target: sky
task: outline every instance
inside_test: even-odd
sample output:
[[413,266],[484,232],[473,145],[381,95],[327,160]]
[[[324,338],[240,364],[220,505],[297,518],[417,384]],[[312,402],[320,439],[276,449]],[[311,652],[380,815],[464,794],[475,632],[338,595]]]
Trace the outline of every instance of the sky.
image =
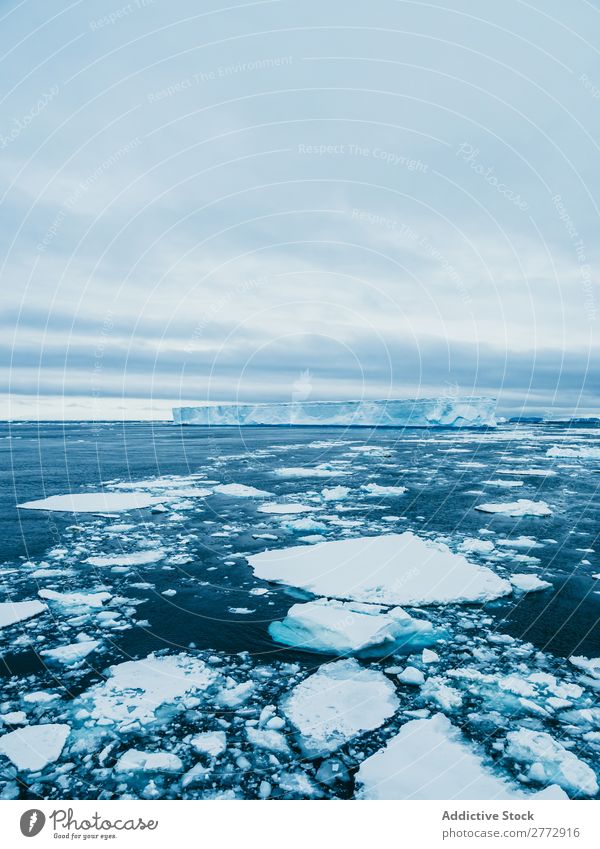
[[270,0],[237,4],[159,0],[0,3],[0,416],[4,418],[167,418],[173,405],[210,402],[494,395],[503,414],[598,414],[600,66],[600,7],[592,2],[461,0],[450,2]]

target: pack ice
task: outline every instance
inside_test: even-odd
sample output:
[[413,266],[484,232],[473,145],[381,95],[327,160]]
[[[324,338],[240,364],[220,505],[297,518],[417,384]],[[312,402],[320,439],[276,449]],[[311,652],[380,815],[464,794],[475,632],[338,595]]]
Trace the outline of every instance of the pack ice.
[[412,605],[484,602],[512,593],[512,585],[486,567],[473,564],[462,555],[453,553],[445,544],[423,539],[408,531],[403,533],[326,542],[267,551],[252,555],[247,558],[257,577],[300,588],[321,596],[384,605]]
[[274,426],[302,426],[435,427],[495,427],[495,415],[496,399],[484,397],[467,398],[437,398],[414,400],[352,400],[340,402],[282,402],[247,404],[220,404],[173,408],[174,423],[182,425],[249,426],[267,425]]

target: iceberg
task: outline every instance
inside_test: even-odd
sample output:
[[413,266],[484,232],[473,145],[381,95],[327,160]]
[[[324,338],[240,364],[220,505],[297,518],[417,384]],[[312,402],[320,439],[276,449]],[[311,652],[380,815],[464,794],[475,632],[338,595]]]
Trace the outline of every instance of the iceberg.
[[375,400],[281,402],[246,404],[205,404],[192,407],[177,407],[173,409],[174,424],[184,425],[221,426],[316,426],[367,427],[494,427],[496,423],[495,414],[496,400],[487,397],[451,398],[447,397],[415,400]]
[[274,549],[246,556],[257,578],[300,588],[319,596],[384,605],[409,605],[486,602],[512,593],[512,585],[486,567],[473,564],[462,555],[453,553],[445,544],[424,539],[408,531],[401,534],[390,534]]
[[311,651],[337,655],[354,654],[363,657],[381,657],[396,651],[410,652],[435,643],[443,634],[433,629],[430,622],[412,617],[401,608],[395,608],[386,613],[377,605],[342,602],[334,600],[319,599],[316,601],[293,605],[284,620],[271,623],[268,630],[272,638],[277,642]]

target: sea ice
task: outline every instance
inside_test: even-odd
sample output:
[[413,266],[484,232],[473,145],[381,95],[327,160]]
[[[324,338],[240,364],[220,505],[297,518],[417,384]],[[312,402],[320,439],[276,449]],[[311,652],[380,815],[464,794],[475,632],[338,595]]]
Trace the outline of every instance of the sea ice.
[[348,659],[321,666],[318,671],[297,685],[282,703],[283,712],[300,733],[300,746],[308,757],[335,750],[352,738],[364,732],[380,727],[396,710],[398,703],[393,684],[380,672],[364,668],[354,659]]
[[384,656],[394,651],[409,652],[434,643],[441,636],[428,621],[414,618],[399,607],[386,612],[376,605],[321,599],[316,601],[293,605],[283,622],[273,622],[269,627],[269,633],[276,642],[312,651],[338,655],[355,654],[366,657]]
[[324,466],[310,467],[312,468],[302,467],[286,467],[272,470],[276,476],[291,478],[324,478],[337,477],[349,474],[349,472],[341,469],[334,469]]
[[552,515],[552,511],[546,502],[542,501],[537,502],[526,499],[519,499],[515,502],[493,503],[489,503],[478,505],[475,509],[483,512],[501,514],[507,515],[512,517],[529,516],[548,516]]
[[403,486],[382,486],[375,483],[370,483],[362,486],[361,489],[366,492],[370,496],[376,497],[397,496],[404,494],[407,490],[407,488]]
[[98,493],[82,493],[51,496],[47,498],[28,502],[18,505],[20,509],[29,509],[81,513],[104,513],[123,512],[135,509],[147,508],[159,502],[161,498],[152,496],[146,493],[138,492],[123,493],[119,492],[102,492]]
[[322,489],[321,493],[324,500],[329,501],[341,500],[345,499],[350,491],[349,487],[338,485],[338,486],[327,488],[327,487]]
[[216,680],[217,674],[201,660],[181,652],[176,655],[157,656],[152,654],[143,660],[129,661],[110,667],[107,680],[90,688],[79,697],[81,704],[88,709],[93,719],[104,724],[118,724],[125,730],[134,723],[144,725],[157,720],[156,712],[164,705],[172,705],[188,694],[204,690]]
[[424,604],[484,602],[509,594],[512,590],[509,582],[500,578],[488,568],[470,563],[464,556],[452,553],[446,545],[422,539],[411,532],[370,537],[363,537],[267,551],[246,557],[257,577],[301,588],[320,596],[387,605],[419,605]]
[[43,725],[30,725],[8,733],[0,737],[0,753],[9,758],[18,770],[38,771],[58,759],[62,751],[70,731],[69,725],[63,724],[45,724]]
[[518,590],[525,592],[532,592],[541,591],[552,587],[552,584],[544,580],[540,579],[537,575],[531,574],[514,574],[510,576],[510,583]]
[[273,495],[273,493],[250,486],[237,483],[233,483],[229,484],[225,484],[214,486],[214,492],[229,496],[238,497],[267,497]]
[[258,507],[258,512],[272,514],[288,514],[312,512],[316,511],[319,508],[299,503],[270,503],[264,504]]
[[600,459],[600,447],[588,446],[562,447],[560,446],[555,446],[546,452],[546,456],[551,457],[571,458],[590,459]]
[[103,607],[104,602],[112,598],[111,594],[105,591],[85,594],[81,593],[62,593],[47,589],[42,589],[37,592],[40,597],[64,607],[99,609]]
[[599,789],[596,775],[590,767],[547,733],[526,728],[521,728],[517,731],[509,732],[506,739],[505,756],[529,767],[527,774],[532,781],[545,784],[556,783],[566,791],[576,795],[593,796],[597,794]]
[[126,566],[145,565],[157,562],[165,558],[165,552],[159,548],[154,550],[146,550],[128,553],[124,553],[112,555],[101,555],[88,557],[84,562],[88,563],[93,566],[100,567]]
[[[527,798],[525,794],[505,781],[486,766],[482,758],[443,714],[437,714],[431,718],[411,720],[402,726],[399,733],[388,742],[385,747],[362,762],[356,776],[358,789],[357,798],[373,800],[395,800],[410,799],[433,800],[500,800],[516,798]],[[557,800],[566,796],[556,787],[550,795]]]
[[181,760],[178,756],[165,752],[146,752],[134,749],[130,749],[120,756],[115,766],[115,772],[147,772],[151,771],[172,773],[181,772],[184,768]]
[[99,641],[93,640],[83,640],[83,641],[65,645],[52,649],[41,650],[40,655],[50,660],[54,660],[68,665],[77,663],[82,660],[99,646]]
[[7,602],[0,603],[0,628],[7,627],[20,621],[26,620],[42,613],[48,609],[46,605],[34,599],[33,601]]
[[584,671],[593,678],[600,679],[600,657],[589,659],[583,656],[571,656],[569,660],[571,664]]
[[226,750],[226,735],[224,731],[209,731],[199,733],[193,736],[190,741],[190,745],[200,754],[205,754],[215,759]]
[[249,743],[254,747],[267,750],[279,754],[290,754],[290,749],[284,736],[278,730],[263,729],[259,729],[248,727],[246,732]]

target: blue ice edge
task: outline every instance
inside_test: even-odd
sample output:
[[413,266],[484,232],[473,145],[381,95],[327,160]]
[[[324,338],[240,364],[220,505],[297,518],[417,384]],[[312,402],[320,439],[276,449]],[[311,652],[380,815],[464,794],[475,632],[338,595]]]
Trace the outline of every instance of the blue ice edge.
[[491,397],[442,397],[416,400],[371,400],[278,402],[247,404],[206,404],[190,407],[173,407],[173,422],[179,425],[215,426],[234,426],[238,427],[261,426],[371,427],[464,428],[496,427],[495,413],[497,401]]

